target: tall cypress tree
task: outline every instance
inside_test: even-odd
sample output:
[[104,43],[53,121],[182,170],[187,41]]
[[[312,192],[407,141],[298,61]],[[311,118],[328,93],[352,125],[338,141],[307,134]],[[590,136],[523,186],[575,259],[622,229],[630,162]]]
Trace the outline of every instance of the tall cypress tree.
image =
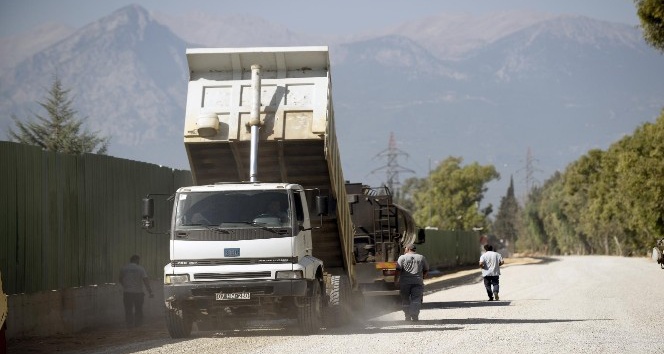
[[513,177],[510,177],[510,183],[506,195],[502,197],[498,212],[493,226],[493,230],[497,237],[506,241],[509,250],[514,252],[514,245],[518,236],[518,227],[520,208],[516,199],[514,190]]
[[10,129],[8,134],[11,140],[21,143],[38,146],[45,150],[50,151],[74,154],[91,153],[105,154],[108,149],[109,137],[100,137],[97,132],[81,131],[83,120],[76,118],[76,112],[72,107],[72,101],[69,97],[70,90],[64,88],[57,74],[44,102],[38,102],[48,115],[44,116],[35,114],[36,122],[23,123],[14,116],[12,117],[18,130]]

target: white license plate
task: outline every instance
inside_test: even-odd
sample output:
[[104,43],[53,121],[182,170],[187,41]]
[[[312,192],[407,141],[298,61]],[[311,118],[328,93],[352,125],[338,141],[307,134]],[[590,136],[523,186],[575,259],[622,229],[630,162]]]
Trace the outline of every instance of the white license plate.
[[250,298],[250,293],[248,292],[235,292],[233,293],[216,293],[216,300],[249,300]]

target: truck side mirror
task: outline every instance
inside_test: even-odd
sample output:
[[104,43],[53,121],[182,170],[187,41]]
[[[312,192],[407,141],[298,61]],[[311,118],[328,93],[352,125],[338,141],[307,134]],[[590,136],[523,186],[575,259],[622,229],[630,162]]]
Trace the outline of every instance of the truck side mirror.
[[316,201],[316,212],[318,216],[323,216],[328,215],[328,197],[326,196],[317,196],[315,197]]
[[152,228],[154,225],[153,216],[154,218],[154,199],[150,198],[144,198],[142,201],[142,217],[143,215],[142,226],[143,228],[148,229]]
[[421,244],[425,243],[425,235],[426,237],[425,229],[420,228],[417,233],[416,244]]

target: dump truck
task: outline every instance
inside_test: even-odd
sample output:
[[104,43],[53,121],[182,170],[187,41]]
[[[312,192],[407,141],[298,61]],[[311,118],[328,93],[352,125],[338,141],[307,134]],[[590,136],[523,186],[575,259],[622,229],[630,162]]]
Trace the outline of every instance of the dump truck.
[[[184,141],[194,185],[178,189],[172,199],[173,208],[170,232],[170,261],[164,268],[164,291],[167,329],[173,338],[190,336],[194,322],[198,329],[239,328],[260,320],[286,320],[296,324],[303,334],[315,333],[322,327],[339,326],[348,321],[355,298],[365,288],[358,280],[355,269],[360,262],[373,269],[362,277],[372,284],[391,277],[399,248],[389,244],[383,233],[404,231],[401,227],[394,228],[397,218],[390,216],[380,234],[357,233],[351,214],[366,199],[355,196],[349,201],[342,170],[335,128],[329,55],[328,47],[231,48],[193,48],[186,51],[190,75],[185,114]],[[153,224],[154,199],[144,198],[143,225],[149,229]],[[393,242],[407,242],[403,236],[388,238]],[[361,259],[366,252],[373,256]]]
[[[185,114],[184,143],[195,185],[178,189],[174,195],[170,239],[170,261],[164,269],[164,291],[168,332],[174,338],[190,336],[194,322],[200,328],[236,327],[256,319],[293,319],[304,334],[316,333],[321,326],[340,325],[348,319],[351,293],[356,286],[353,274],[352,227],[335,131],[328,47],[289,47],[285,48],[195,48],[186,50],[190,76]],[[144,200],[143,225],[149,229],[154,223],[152,219],[154,200],[150,197]],[[280,210],[277,215],[266,208],[272,204]]]

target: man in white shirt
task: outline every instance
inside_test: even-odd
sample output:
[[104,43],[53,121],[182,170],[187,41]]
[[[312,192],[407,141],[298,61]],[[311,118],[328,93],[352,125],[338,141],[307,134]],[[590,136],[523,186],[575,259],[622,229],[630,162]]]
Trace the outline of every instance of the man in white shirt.
[[504,264],[502,256],[498,253],[493,251],[493,246],[488,244],[484,246],[486,252],[482,254],[479,261],[479,265],[482,270],[482,275],[484,279],[484,284],[490,301],[499,300],[499,286],[500,266]]

